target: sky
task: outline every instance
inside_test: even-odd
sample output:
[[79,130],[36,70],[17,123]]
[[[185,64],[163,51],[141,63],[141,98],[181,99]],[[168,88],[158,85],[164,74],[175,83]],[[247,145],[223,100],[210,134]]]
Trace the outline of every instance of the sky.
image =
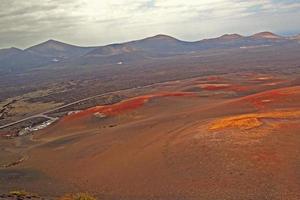
[[194,41],[206,38],[216,37],[228,33],[236,33],[247,35],[262,31],[270,31],[280,34],[290,35],[300,33],[300,0],[178,0],[0,0],[0,48],[16,47],[21,48],[25,48],[49,39],[53,39],[72,44],[84,46],[94,46],[127,41],[143,38],[159,34],[166,34],[187,41]]

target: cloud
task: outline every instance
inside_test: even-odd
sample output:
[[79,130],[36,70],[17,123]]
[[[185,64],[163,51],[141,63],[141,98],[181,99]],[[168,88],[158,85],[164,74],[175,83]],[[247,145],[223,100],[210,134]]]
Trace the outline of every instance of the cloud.
[[2,0],[0,10],[0,35],[1,39],[0,43],[0,47],[6,47],[11,46],[24,47],[52,38],[80,45],[97,45],[140,38],[160,33],[169,34],[187,40],[195,40],[204,37],[212,37],[228,32],[248,33],[247,34],[262,30],[269,30],[279,32],[292,32],[299,31],[300,5],[300,1],[294,0],[203,0],[189,0],[185,1],[179,0],[63,0],[28,0],[24,1],[14,0]]

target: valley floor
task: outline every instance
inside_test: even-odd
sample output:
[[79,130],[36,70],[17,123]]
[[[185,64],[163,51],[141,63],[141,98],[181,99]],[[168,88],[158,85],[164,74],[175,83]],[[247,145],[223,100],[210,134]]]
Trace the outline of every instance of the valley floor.
[[268,200],[300,200],[300,134],[300,80],[296,75],[244,73],[201,77],[164,83],[140,92],[132,90],[126,99],[109,105],[100,105],[66,115],[48,127],[31,135],[9,139],[0,138],[0,192],[5,193],[15,190],[24,190],[39,194],[47,198],[56,198],[68,193],[87,192],[100,199],[126,199],[131,200],[140,199],[179,199],[193,199]]

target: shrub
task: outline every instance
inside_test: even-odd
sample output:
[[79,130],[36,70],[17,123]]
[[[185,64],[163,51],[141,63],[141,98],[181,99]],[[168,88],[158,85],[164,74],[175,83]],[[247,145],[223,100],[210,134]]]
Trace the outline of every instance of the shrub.
[[8,193],[11,195],[18,196],[25,196],[29,195],[29,193],[23,190],[18,191],[17,189],[16,191],[12,191]]
[[69,194],[64,196],[58,199],[61,200],[96,200],[96,198],[95,198],[89,194],[87,193],[79,193],[75,194]]

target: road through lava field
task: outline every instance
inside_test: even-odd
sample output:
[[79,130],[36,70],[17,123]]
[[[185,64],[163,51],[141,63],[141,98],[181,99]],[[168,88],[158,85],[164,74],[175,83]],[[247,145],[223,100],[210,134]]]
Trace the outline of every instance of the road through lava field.
[[[219,199],[242,200],[246,199],[269,200],[300,200],[300,133],[300,87],[293,81],[298,77],[269,74],[252,74],[240,75],[235,74],[194,78],[161,85],[144,95],[136,96],[112,105],[100,105],[64,116],[57,122],[44,129],[34,133],[34,135],[9,141],[6,150],[11,152],[12,157],[2,159],[13,160],[13,153],[26,155],[26,159],[14,166],[0,169],[1,192],[5,192],[19,188],[46,196],[55,197],[69,193],[88,192],[100,199],[126,199],[130,200],[153,199],[171,200],[178,199],[204,200]],[[14,151],[12,144],[18,145],[18,151]]]
[[168,93],[161,93],[142,96],[137,97],[123,101],[122,102],[111,105],[105,106],[98,106],[66,116],[61,120],[64,122],[76,119],[81,119],[93,115],[97,115],[105,117],[108,116],[112,116],[120,114],[124,112],[136,109],[142,106],[150,100],[150,99],[162,97],[166,97],[195,96],[195,93],[187,92],[173,92]]

